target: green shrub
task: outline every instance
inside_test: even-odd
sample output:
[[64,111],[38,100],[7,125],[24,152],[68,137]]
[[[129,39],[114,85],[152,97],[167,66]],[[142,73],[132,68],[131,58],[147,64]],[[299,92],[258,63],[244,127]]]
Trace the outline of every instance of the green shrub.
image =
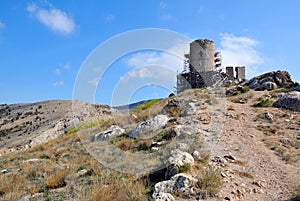
[[273,103],[273,101],[267,98],[263,97],[262,97],[257,100],[259,101],[252,106],[254,107],[272,107]]
[[145,110],[158,103],[159,102],[161,101],[157,99],[153,99],[153,100],[148,101],[138,106],[133,109],[133,112],[137,112],[143,110]]
[[250,89],[248,86],[244,86],[244,88],[243,86],[241,92],[244,93],[248,92]]
[[184,164],[184,165],[179,167],[179,172],[182,173],[186,173],[190,171],[191,169],[191,165],[189,164]]
[[84,124],[73,128],[67,131],[66,134],[72,134],[77,132],[81,130],[91,128],[95,126],[100,125],[105,121],[103,120],[96,120],[98,121],[88,122]]

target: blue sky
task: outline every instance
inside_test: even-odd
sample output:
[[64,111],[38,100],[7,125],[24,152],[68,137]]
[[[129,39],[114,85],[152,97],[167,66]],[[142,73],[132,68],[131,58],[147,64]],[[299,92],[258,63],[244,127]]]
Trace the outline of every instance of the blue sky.
[[[94,0],[84,1],[71,0],[67,1],[23,1],[12,0],[0,2],[0,103],[32,102],[55,99],[72,99],[74,86],[78,72],[88,57],[94,49],[116,35],[136,29],[153,28],[168,29],[185,35],[191,39],[206,38],[214,40],[216,49],[222,51],[223,65],[246,65],[248,78],[263,72],[280,69],[289,71],[295,81],[300,80],[299,68],[300,58],[298,54],[300,45],[300,14],[298,10],[300,6],[300,1],[295,0],[283,1],[266,0],[262,1],[256,0],[224,0],[216,1],[192,0],[184,2],[180,1],[98,1]],[[172,85],[164,86],[147,80],[146,84],[135,82],[140,86],[134,93],[130,92],[129,100],[118,97],[112,102],[113,92],[121,81],[127,78],[144,80],[150,78],[162,79],[165,74],[173,75],[169,71],[159,72],[154,65],[169,66],[175,72],[182,67],[181,60],[164,52],[149,50],[144,50],[121,56],[110,67],[101,78],[96,78],[86,81],[97,88],[94,102],[117,105],[138,100],[167,96],[171,92]],[[181,44],[174,44],[173,48],[179,48]],[[95,72],[90,72],[97,74],[97,66],[95,66]],[[126,86],[121,91],[125,93]],[[149,68],[140,68],[145,65]]]

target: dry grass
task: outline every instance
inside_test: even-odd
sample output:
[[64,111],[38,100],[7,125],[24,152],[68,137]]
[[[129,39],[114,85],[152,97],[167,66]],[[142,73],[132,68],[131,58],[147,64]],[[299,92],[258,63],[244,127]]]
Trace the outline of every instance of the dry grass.
[[131,139],[127,138],[124,138],[122,139],[118,142],[116,144],[117,147],[124,151],[132,150],[134,147],[135,146],[133,141]]
[[253,175],[252,175],[248,172],[237,172],[237,174],[241,177],[252,179],[254,179]]
[[[75,199],[79,201],[83,200],[88,201],[110,201],[115,200],[126,201],[137,200],[135,201],[149,200],[149,197],[147,197],[147,192],[144,184],[140,181],[133,180],[131,179],[117,178],[113,175],[105,175],[105,178],[101,177],[96,178],[93,184],[87,188],[84,189],[81,194]],[[106,179],[110,177],[110,179]]]
[[69,174],[69,170],[67,169],[61,170],[63,169],[55,169],[52,173],[51,175],[46,178],[45,183],[46,188],[52,189],[55,188],[64,187],[66,184],[65,180],[67,175]]
[[240,94],[231,99],[231,102],[236,103],[247,103],[253,96],[254,95],[253,92],[250,91],[242,94]]
[[25,193],[26,187],[27,182],[25,178],[18,173],[14,173],[10,174],[0,175],[0,200],[7,200],[11,201],[18,200],[22,194],[23,195]]

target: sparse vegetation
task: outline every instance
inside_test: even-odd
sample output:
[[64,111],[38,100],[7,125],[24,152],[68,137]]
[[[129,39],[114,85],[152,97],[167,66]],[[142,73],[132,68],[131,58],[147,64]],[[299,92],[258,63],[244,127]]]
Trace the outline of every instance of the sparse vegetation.
[[136,112],[140,111],[145,110],[160,102],[161,101],[157,99],[153,99],[153,100],[148,101],[136,107],[131,111]]
[[91,128],[95,126],[96,126],[100,125],[104,123],[104,120],[98,120],[96,121],[90,122],[84,123],[84,124],[73,128],[67,131],[66,134],[72,134],[84,129]]
[[253,92],[249,91],[247,92],[246,92],[242,94],[237,95],[232,99],[230,100],[234,103],[239,103],[243,104],[248,102],[253,96]]
[[258,102],[254,104],[253,103],[253,107],[272,107],[272,106],[274,102],[268,98],[264,97],[261,97],[257,100]]
[[198,188],[202,198],[204,199],[208,197],[214,197],[216,193],[218,193],[222,186],[224,182],[221,176],[221,172],[220,169],[212,167],[213,166],[208,166],[203,172],[198,175],[198,180],[196,184],[197,189]]

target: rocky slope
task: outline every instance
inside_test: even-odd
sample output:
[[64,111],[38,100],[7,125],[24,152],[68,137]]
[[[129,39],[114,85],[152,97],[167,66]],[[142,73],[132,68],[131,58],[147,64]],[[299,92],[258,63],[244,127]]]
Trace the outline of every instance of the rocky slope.
[[[125,115],[105,106],[98,106],[78,103],[77,114],[72,113],[70,101],[54,101],[21,105],[1,105],[1,147],[3,151],[0,160],[0,200],[168,200],[270,200],[287,201],[300,200],[300,112],[273,107],[272,106],[281,93],[289,93],[294,88],[268,91],[255,91],[243,86],[233,86],[227,96],[225,89],[201,89],[187,90],[177,95],[162,100],[150,108]],[[24,150],[14,150],[21,145]],[[11,153],[6,150],[9,145]],[[152,168],[159,165],[159,169]]]
[[83,122],[89,122],[103,119],[111,118],[112,114],[119,115],[118,111],[107,106],[103,105],[92,105],[76,101],[59,100],[55,101],[47,101],[35,103],[17,104],[8,105],[6,104],[0,105],[0,154],[31,147],[32,146],[54,139],[58,136],[79,125]]

